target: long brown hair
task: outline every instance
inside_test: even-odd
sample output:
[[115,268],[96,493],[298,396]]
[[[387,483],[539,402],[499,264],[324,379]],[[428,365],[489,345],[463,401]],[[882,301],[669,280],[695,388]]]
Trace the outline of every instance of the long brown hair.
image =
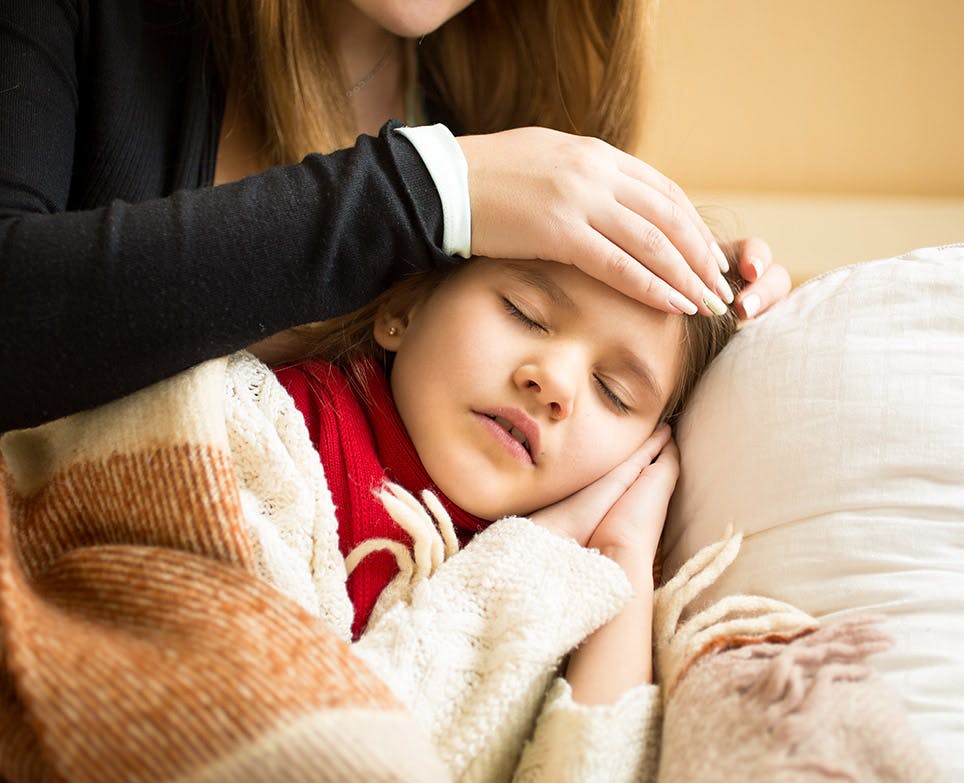
[[[647,64],[650,2],[643,0],[479,0],[419,42],[407,42],[416,52],[420,69],[463,133],[482,133],[529,125],[540,125],[578,134],[597,136],[627,150],[637,143],[641,125]],[[297,162],[309,152],[327,152],[351,144],[356,134],[342,70],[326,20],[326,3],[320,0],[197,0],[208,23],[220,73],[240,89],[240,99],[260,140],[262,160],[269,165]]]

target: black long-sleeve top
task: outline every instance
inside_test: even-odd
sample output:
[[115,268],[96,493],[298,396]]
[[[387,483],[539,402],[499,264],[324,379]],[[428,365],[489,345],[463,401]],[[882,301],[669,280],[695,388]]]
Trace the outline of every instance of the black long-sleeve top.
[[442,205],[426,168],[410,143],[387,126],[377,138],[361,136],[354,147],[328,155],[311,155],[298,165],[278,167],[235,183],[211,188],[224,98],[202,26],[183,3],[172,0],[5,0],[0,7],[0,431],[33,425],[119,397],[204,360],[237,350],[281,329],[352,311],[409,271],[452,262],[442,251]]

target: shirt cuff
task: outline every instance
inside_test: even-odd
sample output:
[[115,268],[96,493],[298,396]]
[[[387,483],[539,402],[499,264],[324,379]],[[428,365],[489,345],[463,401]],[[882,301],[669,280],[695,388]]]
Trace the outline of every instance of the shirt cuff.
[[467,163],[459,145],[447,127],[441,124],[428,126],[410,127],[399,127],[394,130],[405,136],[412,144],[422,159],[437,188],[442,205],[443,217],[443,251],[449,255],[457,255],[467,258],[471,256],[471,205],[469,196]]

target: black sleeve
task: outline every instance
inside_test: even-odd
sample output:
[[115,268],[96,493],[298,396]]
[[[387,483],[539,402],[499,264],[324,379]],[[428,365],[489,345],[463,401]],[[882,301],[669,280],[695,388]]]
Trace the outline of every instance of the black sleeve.
[[59,10],[37,30],[24,29],[15,18],[0,13],[0,431],[32,425],[113,399],[209,358],[232,352],[286,327],[345,313],[363,304],[406,272],[452,262],[441,250],[442,216],[438,194],[418,154],[406,139],[386,126],[378,137],[361,136],[354,147],[328,155],[311,155],[298,165],[277,168],[226,186],[179,191],[167,197],[133,204],[118,200],[94,210],[67,211],[77,111],[75,32],[78,22],[66,0],[42,5]]

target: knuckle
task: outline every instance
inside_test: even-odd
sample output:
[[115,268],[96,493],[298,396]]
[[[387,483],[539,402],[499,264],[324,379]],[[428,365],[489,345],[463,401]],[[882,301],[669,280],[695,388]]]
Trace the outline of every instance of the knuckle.
[[674,201],[671,201],[668,214],[666,220],[668,227],[675,230],[681,229],[687,221],[687,217],[681,205]]
[[651,225],[644,229],[640,238],[642,248],[648,256],[657,257],[664,253],[666,240],[662,232],[655,226]]
[[636,262],[625,253],[618,248],[614,248],[610,251],[606,262],[609,269],[620,278],[626,278],[630,275],[632,266],[635,266]]
[[686,198],[685,193],[677,183],[671,180],[667,180],[667,195],[674,204],[678,206],[686,202]]

